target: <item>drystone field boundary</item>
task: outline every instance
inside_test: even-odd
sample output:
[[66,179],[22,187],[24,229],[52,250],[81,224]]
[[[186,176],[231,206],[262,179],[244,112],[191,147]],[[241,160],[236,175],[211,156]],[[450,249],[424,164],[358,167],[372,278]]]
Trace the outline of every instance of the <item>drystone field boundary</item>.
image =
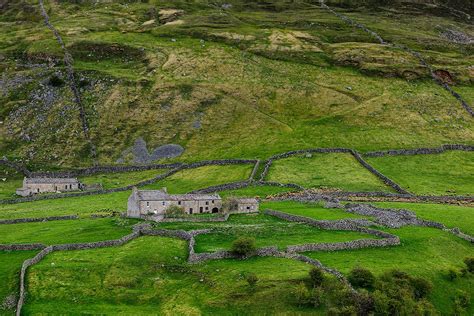
[[83,103],[81,97],[80,91],[76,83],[75,75],[73,65],[74,61],[57,29],[52,25],[50,21],[49,16],[44,6],[43,0],[39,0],[41,15],[43,16],[45,25],[52,31],[56,39],[60,45],[63,51],[64,55],[63,61],[66,67],[66,71],[70,88],[72,90],[74,97],[74,101],[78,108],[79,112],[80,119],[84,136],[90,148],[90,155],[96,165],[97,163],[97,154],[95,145],[92,141],[90,135],[89,128],[89,124],[87,120],[87,116],[85,108]]
[[319,0],[321,8],[325,9],[333,14],[349,25],[354,26],[367,33],[377,40],[381,45],[389,46],[403,50],[407,52],[413,56],[419,61],[421,65],[428,69],[432,78],[438,85],[442,87],[447,91],[455,98],[459,101],[465,110],[469,113],[471,117],[474,117],[474,111],[468,103],[463,99],[461,95],[452,89],[450,85],[444,82],[436,75],[435,70],[426,60],[420,53],[404,45],[394,43],[390,43],[386,41],[378,34],[364,25],[360,23],[355,21],[347,16],[337,12],[333,9],[326,5],[324,0]]

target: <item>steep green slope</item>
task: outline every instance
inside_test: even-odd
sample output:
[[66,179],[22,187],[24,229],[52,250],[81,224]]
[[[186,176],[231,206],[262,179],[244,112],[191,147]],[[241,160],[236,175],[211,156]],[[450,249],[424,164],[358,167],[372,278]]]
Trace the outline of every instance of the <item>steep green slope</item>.
[[[183,160],[235,157],[267,157],[272,154],[298,148],[340,146],[366,150],[439,145],[443,143],[471,143],[474,135],[473,120],[456,99],[431,80],[429,73],[413,56],[402,50],[379,44],[367,34],[351,26],[317,5],[302,1],[257,3],[242,1],[213,2],[151,1],[102,3],[62,1],[45,3],[51,22],[61,35],[74,60],[77,84],[81,93],[92,141],[97,148],[99,163],[115,163],[137,138],[142,137],[150,150],[165,144],[178,144],[184,147]],[[62,60],[62,52],[51,31],[44,27],[37,3],[25,1],[8,7],[0,21],[0,64],[2,79],[0,140],[0,154],[36,165],[74,166],[91,164],[90,149],[83,135],[78,107],[74,104]],[[435,68],[448,72],[444,78],[472,104],[473,44],[455,43],[444,35],[449,29],[472,37],[474,28],[463,19],[431,9],[421,16],[425,6],[404,6],[369,9],[361,7],[344,13],[372,28],[390,41],[406,45],[422,53]]]

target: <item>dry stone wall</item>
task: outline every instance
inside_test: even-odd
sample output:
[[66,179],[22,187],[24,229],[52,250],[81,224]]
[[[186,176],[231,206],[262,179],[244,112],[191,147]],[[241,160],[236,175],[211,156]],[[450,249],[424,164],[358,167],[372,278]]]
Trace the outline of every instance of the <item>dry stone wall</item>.
[[53,221],[66,220],[74,220],[79,219],[78,215],[67,215],[63,216],[55,216],[39,218],[26,218],[10,219],[0,220],[0,225],[3,224],[16,224],[20,223],[41,222]]
[[443,153],[447,151],[455,151],[453,150],[462,151],[474,151],[474,146],[457,144],[448,144],[435,148],[424,148],[406,149],[402,149],[382,151],[378,151],[368,152],[363,155],[366,157],[380,157],[387,156],[408,155],[418,155],[435,154],[439,154]]

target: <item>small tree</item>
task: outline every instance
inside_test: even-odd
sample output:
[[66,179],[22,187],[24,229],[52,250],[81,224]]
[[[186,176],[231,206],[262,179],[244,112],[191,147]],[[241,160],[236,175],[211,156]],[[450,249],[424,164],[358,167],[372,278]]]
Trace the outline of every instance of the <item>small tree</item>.
[[320,268],[312,267],[310,271],[309,272],[309,280],[312,287],[317,287],[321,286],[324,280],[324,276],[323,272]]
[[238,199],[235,197],[227,197],[223,202],[222,210],[227,213],[231,212],[239,210],[238,209]]
[[467,269],[470,273],[474,273],[474,257],[468,257],[464,259],[464,263],[466,264]]
[[172,217],[170,218],[180,217],[184,217],[185,215],[185,213],[184,208],[181,207],[177,205],[171,204],[173,205],[169,205],[165,211],[166,218],[167,217]]
[[250,237],[238,237],[232,244],[232,252],[240,256],[246,256],[252,253],[256,250],[255,239]]
[[351,284],[355,287],[368,289],[373,288],[375,282],[375,278],[373,274],[367,269],[360,267],[354,267],[349,274],[348,279]]
[[254,288],[259,280],[256,274],[255,273],[251,273],[247,275],[246,280],[248,284],[251,288]]

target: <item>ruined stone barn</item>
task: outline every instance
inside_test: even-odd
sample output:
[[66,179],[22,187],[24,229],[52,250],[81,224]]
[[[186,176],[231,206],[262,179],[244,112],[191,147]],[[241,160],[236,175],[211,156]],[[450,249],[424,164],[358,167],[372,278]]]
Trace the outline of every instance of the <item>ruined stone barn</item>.
[[222,209],[222,198],[217,194],[168,194],[166,188],[159,190],[139,190],[134,187],[128,200],[127,217],[140,218],[148,215],[158,217],[163,217],[168,207],[174,205],[181,207],[186,214],[217,213]]
[[30,196],[36,194],[42,193],[53,192],[73,191],[82,189],[83,185],[79,182],[77,178],[49,178],[45,177],[37,178],[27,178],[25,177],[23,181],[23,187],[16,190],[16,194],[22,196]]

